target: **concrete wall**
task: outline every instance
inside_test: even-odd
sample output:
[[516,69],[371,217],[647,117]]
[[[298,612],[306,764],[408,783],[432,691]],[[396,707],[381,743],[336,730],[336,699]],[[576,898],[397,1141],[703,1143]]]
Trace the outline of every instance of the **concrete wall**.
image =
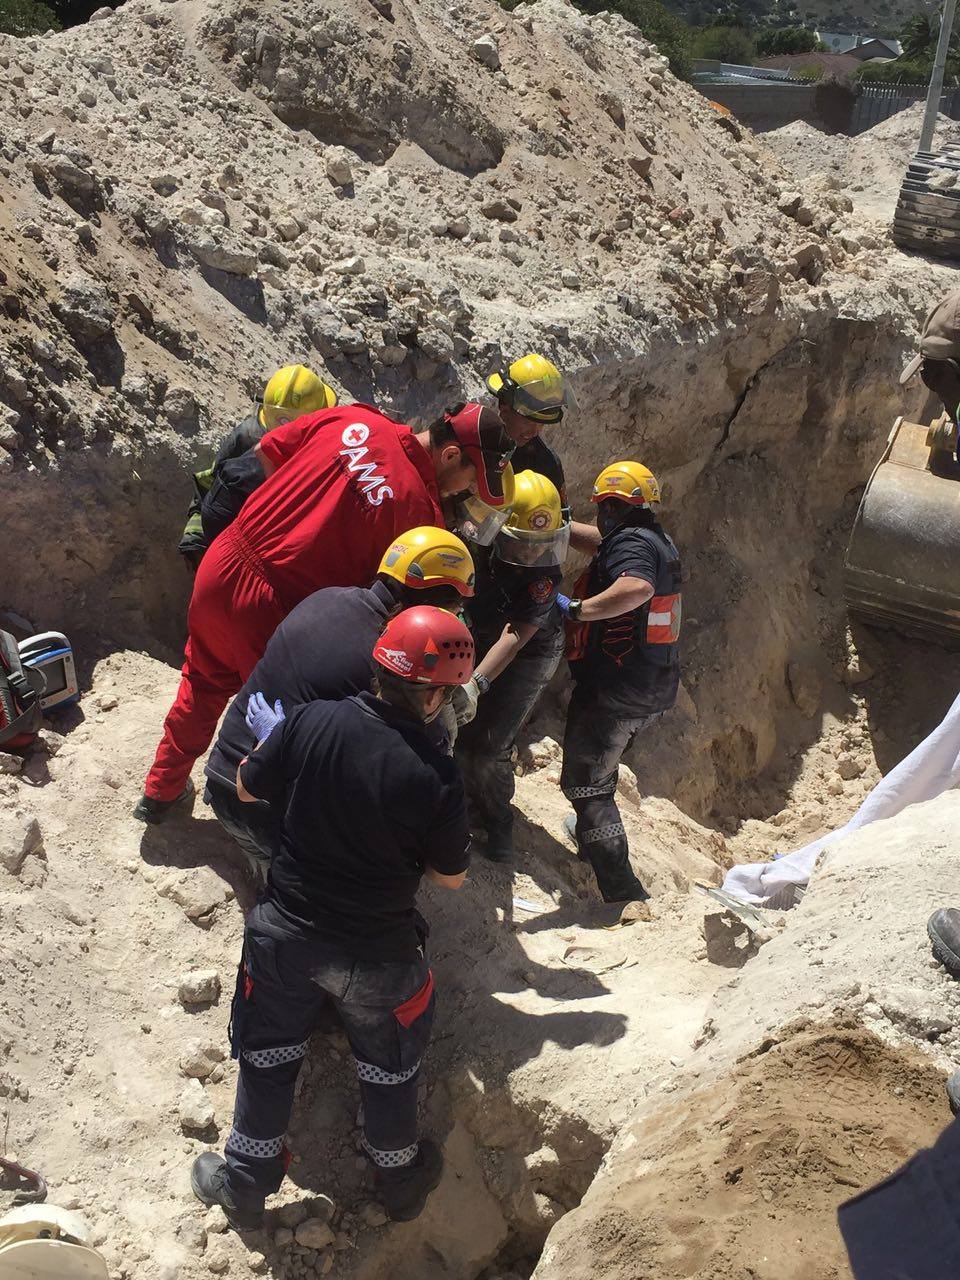
[[825,131],[845,131],[844,124],[849,122],[837,118],[837,111],[824,107],[822,87],[817,85],[758,84],[714,84],[701,86],[701,91],[710,99],[728,107],[738,120],[758,132],[775,129],[796,120],[802,120]]

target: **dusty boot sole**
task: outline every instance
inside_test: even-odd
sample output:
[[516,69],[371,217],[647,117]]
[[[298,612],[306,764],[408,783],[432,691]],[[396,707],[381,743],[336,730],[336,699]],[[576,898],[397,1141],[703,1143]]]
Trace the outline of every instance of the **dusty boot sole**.
[[945,941],[938,932],[936,926],[937,913],[927,922],[927,931],[935,958],[944,966],[954,979],[960,980],[960,957]]

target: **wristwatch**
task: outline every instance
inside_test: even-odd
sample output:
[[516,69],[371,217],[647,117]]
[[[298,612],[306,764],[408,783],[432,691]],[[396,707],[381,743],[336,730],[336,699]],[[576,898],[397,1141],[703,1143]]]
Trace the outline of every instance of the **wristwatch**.
[[483,695],[490,689],[490,680],[482,674],[475,674],[473,678],[477,688],[478,695]]
[[575,621],[579,620],[583,603],[582,599],[575,598],[570,600],[568,608],[568,616],[571,620]]

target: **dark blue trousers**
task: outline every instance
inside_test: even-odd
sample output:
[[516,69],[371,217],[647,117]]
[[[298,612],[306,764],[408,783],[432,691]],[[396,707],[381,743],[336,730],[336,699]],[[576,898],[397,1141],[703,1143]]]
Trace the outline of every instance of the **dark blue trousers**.
[[325,950],[314,935],[298,935],[268,902],[252,910],[245,927],[243,955],[231,1014],[231,1049],[241,1063],[233,1125],[225,1147],[229,1186],[239,1204],[256,1205],[279,1188],[286,1169],[285,1137],[291,1113],[296,1082],[310,1037],[328,1000],[339,1014],[354,1056],[363,1110],[363,1145],[371,1161],[382,1170],[409,1164],[418,1153],[417,1109],[421,1062],[429,1040],[435,1002],[432,975],[423,954],[414,963],[348,959]]

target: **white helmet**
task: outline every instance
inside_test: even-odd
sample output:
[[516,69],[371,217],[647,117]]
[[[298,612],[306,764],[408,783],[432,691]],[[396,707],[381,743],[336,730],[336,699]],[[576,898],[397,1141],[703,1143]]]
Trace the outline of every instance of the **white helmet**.
[[88,1245],[89,1232],[82,1218],[73,1212],[51,1205],[26,1205],[12,1211],[0,1220],[0,1280],[109,1280],[109,1270],[103,1256]]

